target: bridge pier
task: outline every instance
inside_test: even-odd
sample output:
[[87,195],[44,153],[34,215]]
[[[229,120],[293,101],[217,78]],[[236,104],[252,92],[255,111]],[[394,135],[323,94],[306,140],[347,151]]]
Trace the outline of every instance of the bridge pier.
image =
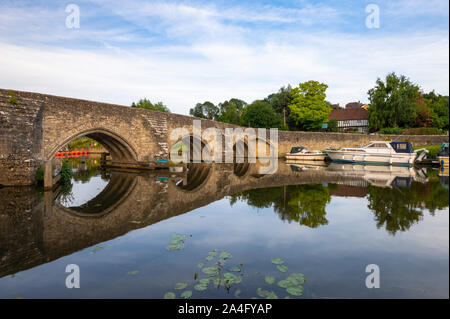
[[48,160],[46,161],[45,161],[43,166],[44,170],[44,190],[51,190],[53,187],[53,176],[52,161]]

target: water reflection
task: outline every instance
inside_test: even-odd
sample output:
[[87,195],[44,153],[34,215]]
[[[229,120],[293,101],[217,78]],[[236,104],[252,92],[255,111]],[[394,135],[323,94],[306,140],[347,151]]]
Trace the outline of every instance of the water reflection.
[[[294,226],[298,231],[319,229],[326,233],[338,222],[333,217],[339,209],[340,198],[346,201],[358,200],[358,215],[371,215],[371,220],[362,226],[385,232],[392,238],[400,232],[406,232],[423,221],[427,215],[434,216],[437,211],[449,209],[448,174],[430,169],[386,169],[386,167],[334,166],[329,167],[280,162],[278,172],[271,175],[260,175],[256,164],[240,163],[222,165],[201,163],[166,171],[130,172],[100,170],[93,161],[83,163],[73,163],[75,169],[72,184],[66,189],[40,194],[31,189],[1,188],[0,196],[9,200],[0,202],[0,278],[27,269],[49,262],[124,235],[131,231],[154,225],[152,231],[157,234],[162,221],[173,223],[181,218],[192,218],[188,212],[204,209],[222,199],[231,204],[232,210],[237,212],[243,209],[243,205],[269,211],[274,218],[284,224],[280,229],[288,235]],[[252,215],[233,216],[235,229],[218,226],[230,236],[240,238],[235,232],[242,223],[250,230],[257,221]],[[272,219],[260,227],[271,229],[277,222]],[[250,247],[258,247],[257,242],[242,241]],[[203,239],[208,243],[216,235]],[[270,234],[275,242],[278,234]],[[191,220],[189,225],[199,224]],[[196,229],[201,234],[205,229]],[[343,233],[353,231],[347,228]],[[221,214],[215,210],[210,213]]]

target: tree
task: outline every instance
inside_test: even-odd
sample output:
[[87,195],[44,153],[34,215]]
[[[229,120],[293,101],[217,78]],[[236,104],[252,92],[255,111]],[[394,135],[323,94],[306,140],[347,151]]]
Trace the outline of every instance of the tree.
[[281,87],[277,93],[271,94],[263,100],[270,103],[275,112],[281,115],[283,119],[283,124],[290,129],[296,129],[296,125],[294,120],[290,117],[290,113],[289,104],[291,104],[292,98],[291,93],[292,87],[289,85],[285,87]]
[[257,128],[283,128],[283,121],[281,116],[275,112],[270,103],[266,101],[262,100],[257,100],[243,109],[240,119],[240,125],[245,126]]
[[136,108],[140,108],[154,110],[162,112],[166,112],[170,113],[170,110],[161,102],[155,103],[157,104],[152,104],[150,101],[145,98],[140,100],[136,103],[133,102],[131,106],[131,107]]
[[428,106],[428,110],[430,113],[432,123],[431,126],[439,128],[449,130],[449,96],[436,95],[434,91],[431,92],[423,95],[423,99]]
[[412,125],[416,115],[416,102],[419,97],[419,87],[411,82],[403,75],[398,76],[393,72],[386,76],[385,83],[378,78],[376,82],[376,86],[368,91],[369,98],[371,106],[369,109],[369,128],[376,130],[387,127],[408,127]]
[[329,119],[328,126],[328,131],[333,132],[338,132],[338,121],[335,119],[331,119],[330,121]]
[[296,122],[302,130],[319,130],[324,122],[326,122],[331,111],[331,107],[325,101],[326,96],[325,92],[328,86],[325,84],[314,81],[307,81],[309,82],[300,83],[299,86],[291,90],[292,101],[289,105],[290,115]]
[[234,124],[239,125],[241,112],[242,110],[247,104],[246,102],[238,99],[231,99],[230,101],[226,101],[222,103],[219,104],[220,112],[220,114],[218,118],[218,121],[226,123]]
[[220,111],[219,108],[212,103],[208,101],[207,101],[203,103],[197,103],[195,107],[190,109],[190,115],[202,118],[213,120],[217,120],[219,116]]

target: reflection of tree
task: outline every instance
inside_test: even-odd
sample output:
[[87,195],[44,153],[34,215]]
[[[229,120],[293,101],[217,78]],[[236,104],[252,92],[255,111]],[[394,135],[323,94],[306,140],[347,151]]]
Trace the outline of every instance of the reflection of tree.
[[316,228],[319,226],[328,224],[328,219],[327,221],[325,207],[330,202],[331,198],[327,188],[325,186],[318,184],[313,185],[307,185],[287,186],[287,202],[279,206],[275,203],[275,210],[280,216],[281,220],[295,221],[302,225],[312,228]]
[[397,231],[407,231],[413,224],[418,222],[423,216],[422,209],[428,209],[433,216],[436,209],[443,209],[449,206],[449,191],[442,186],[435,174],[428,174],[429,181],[425,185],[424,183],[412,182],[410,188],[378,188],[373,186],[369,186],[369,190],[368,199],[369,203],[368,208],[374,212],[378,228],[383,227],[394,236]]
[[230,204],[234,204],[238,200],[244,200],[249,205],[260,208],[265,208],[272,207],[282,220],[293,221],[312,228],[328,224],[328,220],[325,217],[326,213],[325,208],[326,204],[330,202],[331,197],[326,187],[320,185],[301,185],[256,189],[247,191],[231,196]]

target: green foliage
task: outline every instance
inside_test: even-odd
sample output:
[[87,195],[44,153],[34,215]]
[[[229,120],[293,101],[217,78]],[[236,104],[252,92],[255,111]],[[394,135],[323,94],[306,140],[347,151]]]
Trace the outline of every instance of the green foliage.
[[302,130],[313,131],[320,129],[323,123],[327,122],[328,116],[331,111],[331,107],[325,101],[326,96],[325,92],[328,86],[325,84],[314,81],[307,81],[309,82],[300,83],[299,86],[291,90],[292,101],[289,107],[291,116]]
[[218,121],[226,123],[234,124],[239,125],[240,123],[240,118],[242,110],[247,104],[247,103],[241,100],[233,98],[229,101],[225,101],[225,102],[219,104],[220,112],[220,114],[218,118]]
[[[264,99],[264,101],[269,102],[275,112],[280,115],[282,119],[285,118],[287,129],[292,130],[298,130],[295,122],[290,115],[290,111],[289,107],[290,103],[291,105],[292,99],[291,93],[292,87],[289,85],[285,87],[281,87],[277,93],[270,94],[269,96]],[[284,119],[283,124],[284,126]]]
[[133,102],[131,106],[131,107],[136,108],[140,108],[153,110],[162,112],[166,112],[170,113],[170,110],[161,102],[159,102],[155,104],[151,103],[150,101],[145,98],[140,100],[136,103]]
[[403,75],[398,76],[393,72],[386,76],[385,83],[378,78],[376,82],[376,86],[368,91],[369,98],[371,106],[369,109],[369,128],[376,130],[387,127],[406,127],[411,126],[416,116],[417,106],[416,102],[419,97],[419,87],[411,82]]
[[446,130],[450,129],[449,128],[449,96],[436,95],[434,91],[423,95],[423,99],[425,104],[428,108],[428,112],[431,119],[431,126]]
[[240,125],[256,128],[276,128],[283,129],[283,121],[281,116],[272,108],[271,104],[265,101],[261,100],[257,100],[243,109],[242,114],[240,120]]
[[17,105],[18,103],[18,101],[16,100],[14,91],[10,90],[9,93],[8,103],[13,105]]
[[338,132],[338,121],[335,119],[331,119],[330,121],[329,119],[328,126],[328,131],[331,132]]
[[[433,145],[429,146],[425,146],[413,147],[415,150],[424,148],[427,150],[428,150],[427,158],[434,159],[438,158],[437,157],[437,154],[440,150],[441,145]],[[419,154],[421,153],[420,151]]]
[[35,179],[38,184],[42,184],[44,180],[44,169],[43,167],[39,167],[36,172]]
[[192,116],[213,120],[218,120],[220,109],[212,103],[208,101],[207,101],[203,103],[197,103],[195,107],[190,109],[190,115]]
[[63,161],[60,174],[61,174],[61,178],[60,180],[62,184],[67,184],[71,182],[71,179],[73,175],[72,168],[66,161]]
[[82,137],[81,137],[72,141],[71,143],[67,145],[67,148],[70,150],[81,148],[99,148],[104,147],[98,142],[97,141],[85,136],[84,136]]

